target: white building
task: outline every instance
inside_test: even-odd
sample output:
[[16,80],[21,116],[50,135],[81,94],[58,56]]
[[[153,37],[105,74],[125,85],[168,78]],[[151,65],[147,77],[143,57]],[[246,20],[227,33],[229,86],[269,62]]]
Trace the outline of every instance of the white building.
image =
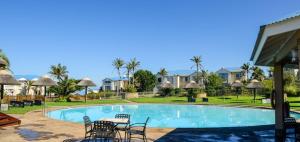
[[31,86],[29,90],[28,89],[28,82],[31,81],[37,80],[37,77],[39,76],[31,75],[15,75],[15,77],[20,83],[20,85],[5,85],[4,90],[5,94],[10,95],[8,96],[25,95],[34,95],[38,93],[42,92],[43,88],[34,86]]
[[129,81],[128,80],[126,77],[122,77],[121,79],[118,77],[115,77],[111,78],[106,78],[102,80],[102,90],[105,91],[116,91],[119,85],[121,87],[118,89],[123,89],[125,88],[125,84]]
[[241,81],[246,79],[246,75],[245,77],[243,70],[240,68],[239,67],[225,68],[221,67],[223,68],[219,69],[216,73],[224,80],[224,83],[230,84],[234,82],[235,80],[239,80]]
[[[168,71],[168,73],[167,75],[163,77],[163,76],[157,74],[156,76],[158,84],[158,85],[164,82],[164,81],[168,81],[176,88],[184,88],[188,82],[189,83],[191,81],[196,81],[197,76],[197,72],[194,70],[176,70],[172,71]],[[199,84],[203,86],[203,78],[201,76],[201,72],[199,73],[200,81],[199,79]]]

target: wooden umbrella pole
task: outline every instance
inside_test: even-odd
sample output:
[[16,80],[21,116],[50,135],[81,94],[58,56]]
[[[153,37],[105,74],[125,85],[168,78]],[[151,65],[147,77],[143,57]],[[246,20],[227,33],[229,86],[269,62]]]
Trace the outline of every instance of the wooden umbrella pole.
[[1,96],[0,107],[0,111],[2,108],[2,102],[4,95],[4,86],[5,85],[1,84]]
[[85,103],[87,100],[87,92],[88,86],[85,86]]
[[46,98],[47,92],[47,88],[48,87],[44,86],[44,104],[43,111],[43,115],[45,115],[46,111]]

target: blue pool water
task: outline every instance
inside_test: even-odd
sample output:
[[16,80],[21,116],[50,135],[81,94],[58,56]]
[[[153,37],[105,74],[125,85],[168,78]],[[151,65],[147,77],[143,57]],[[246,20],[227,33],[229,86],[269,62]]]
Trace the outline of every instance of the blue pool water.
[[[201,128],[224,127],[252,126],[274,124],[275,120],[275,114],[273,110],[262,109],[244,108],[227,107],[213,106],[191,105],[179,105],[147,104],[140,104],[136,105],[112,105],[96,106],[76,108],[65,109],[48,112],[48,117],[55,119],[71,122],[79,123],[83,123],[82,117],[86,115],[90,117],[92,121],[97,120],[104,118],[113,118],[115,114],[122,113],[131,114],[131,123],[144,122],[149,115],[150,119],[148,127],[171,128]],[[300,118],[300,114],[292,114],[295,118]]]

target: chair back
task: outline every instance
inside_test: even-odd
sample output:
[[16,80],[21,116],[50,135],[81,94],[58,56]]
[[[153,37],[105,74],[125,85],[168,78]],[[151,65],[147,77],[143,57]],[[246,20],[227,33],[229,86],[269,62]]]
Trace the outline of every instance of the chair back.
[[128,119],[129,122],[127,123],[130,123],[130,114],[117,114],[116,113],[115,118],[118,118],[125,119],[123,118]]
[[151,117],[147,117],[146,122],[145,121],[143,130],[145,133],[147,125],[147,124],[150,118]]
[[83,118],[85,127],[93,126],[92,125],[92,123],[89,117],[88,116],[84,116]]
[[94,121],[93,132],[93,136],[91,137],[98,138],[115,138],[116,134],[115,127],[114,123],[110,121]]

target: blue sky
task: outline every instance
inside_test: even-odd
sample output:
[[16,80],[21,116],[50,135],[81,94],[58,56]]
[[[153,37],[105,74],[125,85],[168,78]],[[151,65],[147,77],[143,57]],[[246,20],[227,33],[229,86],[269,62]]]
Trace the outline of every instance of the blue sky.
[[221,67],[236,67],[249,60],[260,25],[265,24],[300,10],[300,1],[294,0],[286,0],[282,1],[276,0],[205,0],[97,0],[18,0],[0,0],[0,47],[9,57],[11,61],[11,68],[15,74],[27,74],[42,75],[48,73],[50,65],[60,63],[67,65],[70,75],[76,78],[81,78],[87,76],[99,83],[101,79],[117,75],[116,71],[112,66],[113,59],[119,57],[127,61],[135,57],[141,62],[141,68],[156,72],[163,67],[169,70],[184,69],[191,69],[192,63],[188,60],[195,55],[202,55],[204,68],[214,72]]

